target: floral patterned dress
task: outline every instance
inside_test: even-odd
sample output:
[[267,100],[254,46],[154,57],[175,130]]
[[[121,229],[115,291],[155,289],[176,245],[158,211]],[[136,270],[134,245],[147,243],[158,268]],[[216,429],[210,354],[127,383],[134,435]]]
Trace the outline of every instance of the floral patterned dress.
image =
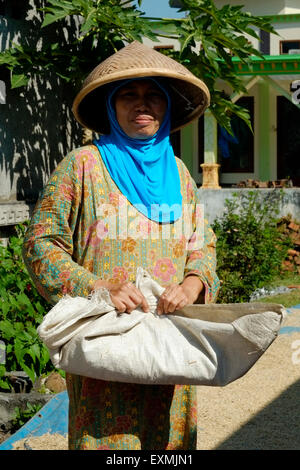
[[[25,237],[23,255],[28,270],[41,294],[53,305],[65,294],[76,296],[87,296],[92,291],[95,281],[100,278],[112,282],[135,281],[136,268],[142,266],[162,287],[172,283],[180,283],[188,274],[197,274],[204,284],[204,303],[215,302],[219,287],[219,281],[216,275],[215,236],[204,215],[197,197],[197,188],[183,162],[176,158],[180,177],[184,211],[181,218],[173,224],[160,224],[149,219],[135,209],[120,191],[110,176],[96,147],[89,145],[70,152],[60,163],[51,176],[34,210],[31,222]],[[69,449],[196,449],[196,390],[195,386],[126,384],[99,380],[67,374],[67,386],[69,397]]]

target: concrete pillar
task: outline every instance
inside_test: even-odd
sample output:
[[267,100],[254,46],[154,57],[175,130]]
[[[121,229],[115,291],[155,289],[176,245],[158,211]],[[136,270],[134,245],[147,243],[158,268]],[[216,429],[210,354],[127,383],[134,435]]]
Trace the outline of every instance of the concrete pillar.
[[271,164],[271,140],[270,142],[271,134],[270,109],[270,95],[269,84],[264,81],[260,81],[258,85],[259,95],[258,104],[257,102],[258,112],[257,110],[259,129],[259,142],[258,146],[259,150],[258,161],[258,178],[262,181],[267,181],[272,178],[270,172]]
[[217,122],[211,111],[207,110],[204,116],[204,163],[201,165],[203,173],[202,188],[221,189],[219,185],[219,170],[220,166],[217,162],[217,152],[218,148],[217,139]]
[[183,161],[187,167],[192,176],[193,173],[193,165],[194,147],[193,142],[194,144],[194,128],[193,123],[184,127],[181,131],[181,157]]

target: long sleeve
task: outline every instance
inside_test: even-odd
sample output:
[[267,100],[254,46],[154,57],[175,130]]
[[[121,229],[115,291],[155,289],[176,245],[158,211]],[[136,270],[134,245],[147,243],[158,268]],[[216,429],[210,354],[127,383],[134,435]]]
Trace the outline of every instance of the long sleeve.
[[205,216],[203,204],[199,201],[197,186],[188,172],[188,184],[191,197],[192,211],[193,234],[189,241],[186,262],[184,272],[184,277],[193,274],[197,275],[204,284],[204,303],[212,303],[216,300],[220,286],[220,282],[216,272],[216,237]]
[[58,166],[47,183],[33,213],[30,225],[26,233],[23,248],[23,256],[25,264],[40,294],[51,303],[56,303],[62,295],[67,294],[74,296],[87,296],[97,278],[94,274],[81,266],[76,261],[76,249],[73,244],[74,234],[78,228],[78,215],[81,209],[82,189],[82,183],[78,175],[80,175],[75,155],[71,152]]

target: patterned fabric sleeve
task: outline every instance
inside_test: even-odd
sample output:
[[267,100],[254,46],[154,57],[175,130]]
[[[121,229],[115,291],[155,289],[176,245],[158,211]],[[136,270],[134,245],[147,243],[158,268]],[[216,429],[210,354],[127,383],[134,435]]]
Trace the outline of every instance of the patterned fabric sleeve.
[[188,179],[187,182],[190,199],[193,210],[192,214],[193,234],[188,243],[188,247],[186,263],[184,273],[184,278],[192,274],[198,275],[204,285],[204,290],[195,303],[211,303],[215,302],[219,291],[220,285],[219,279],[216,273],[216,237],[205,216],[203,205],[199,199],[197,186],[187,170],[186,170]]
[[72,151],[65,159],[61,161],[47,183],[39,200],[34,210],[30,225],[26,233],[23,248],[23,256],[25,264],[40,294],[48,301],[54,304],[65,294],[69,294],[73,296],[88,296],[97,277],[74,261],[73,235],[76,227],[77,216],[80,209],[81,194],[82,190],[76,169],[76,160]]

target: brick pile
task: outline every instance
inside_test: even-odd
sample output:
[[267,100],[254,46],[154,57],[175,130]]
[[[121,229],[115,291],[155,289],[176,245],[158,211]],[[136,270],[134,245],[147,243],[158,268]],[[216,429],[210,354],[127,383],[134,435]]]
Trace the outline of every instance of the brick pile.
[[292,220],[291,216],[281,218],[277,225],[278,230],[284,237],[289,237],[291,241],[293,246],[288,250],[288,254],[287,258],[283,263],[283,270],[286,271],[295,272],[300,274],[300,224]]
[[236,186],[235,184],[234,187],[243,188],[289,188],[293,187],[293,183],[292,180],[288,179],[275,180],[271,181],[264,181],[249,179],[248,179],[244,181],[240,181]]

